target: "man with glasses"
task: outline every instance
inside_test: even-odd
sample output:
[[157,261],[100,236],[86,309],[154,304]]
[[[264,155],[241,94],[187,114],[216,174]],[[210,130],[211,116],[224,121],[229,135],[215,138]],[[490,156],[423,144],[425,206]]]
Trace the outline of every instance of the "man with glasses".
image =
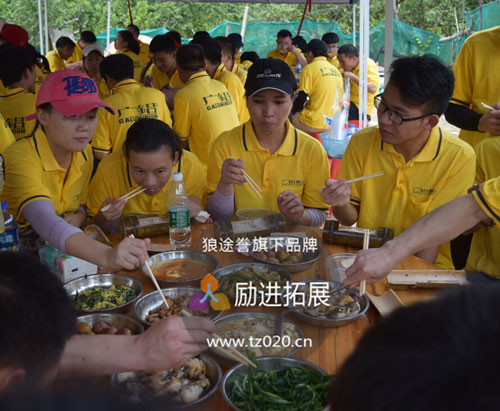
[[[426,55],[399,59],[392,63],[390,80],[383,94],[376,96],[375,101],[379,126],[364,129],[353,136],[344,156],[339,172],[339,180],[328,180],[322,195],[326,202],[332,205],[335,217],[344,225],[351,225],[357,222],[358,227],[373,229],[381,227],[393,228],[396,236],[421,217],[442,205],[465,194],[473,182],[475,170],[475,154],[470,146],[437,126],[440,118],[447,106],[453,91],[453,73],[434,56]],[[448,242],[419,251],[416,255],[443,268],[453,269]],[[383,170],[384,176],[348,184],[346,180],[374,173]]]

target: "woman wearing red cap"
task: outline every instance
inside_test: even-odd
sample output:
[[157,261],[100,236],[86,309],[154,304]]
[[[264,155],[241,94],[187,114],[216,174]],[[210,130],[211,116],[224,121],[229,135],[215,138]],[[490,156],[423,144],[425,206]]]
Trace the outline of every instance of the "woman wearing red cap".
[[87,191],[93,166],[93,156],[89,143],[97,126],[97,114],[98,106],[114,112],[99,99],[95,83],[80,71],[64,69],[50,74],[43,83],[37,98],[36,107],[36,117],[39,124],[33,136],[21,140],[9,148],[5,155],[5,185],[1,200],[9,202],[9,210],[16,218],[19,228],[21,244],[27,244],[27,239],[39,237],[66,253],[112,269],[133,269],[143,264],[147,256],[146,246],[149,240],[125,239],[114,249],[87,237],[78,227],[85,221]]

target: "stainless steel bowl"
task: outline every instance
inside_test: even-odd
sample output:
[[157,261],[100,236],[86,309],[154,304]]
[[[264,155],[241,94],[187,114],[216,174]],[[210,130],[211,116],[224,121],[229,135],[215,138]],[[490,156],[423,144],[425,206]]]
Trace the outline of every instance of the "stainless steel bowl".
[[[301,359],[278,356],[270,356],[266,357],[257,358],[257,370],[272,371],[280,369],[298,367],[304,367],[317,372],[323,375],[327,375],[326,371],[312,363]],[[232,402],[229,398],[227,390],[229,385],[234,379],[238,379],[248,374],[248,366],[241,364],[239,364],[232,367],[224,376],[221,383],[221,391],[224,399],[229,406],[234,410],[240,410]],[[324,411],[328,410],[328,404],[321,410]]]
[[99,274],[87,275],[80,277],[65,284],[64,287],[69,296],[75,296],[76,294],[89,289],[96,288],[108,288],[113,285],[118,286],[129,286],[137,291],[137,296],[128,302],[119,306],[113,308],[94,310],[89,310],[77,309],[77,312],[83,314],[100,312],[107,313],[114,313],[127,312],[128,306],[132,304],[139,298],[143,291],[143,285],[141,281],[130,276],[121,274],[106,273],[104,274]]
[[[262,263],[268,264],[286,269],[288,272],[293,273],[304,271],[311,267],[321,257],[322,249],[318,243],[316,251],[306,252],[308,259],[295,264],[275,263],[269,262],[260,258],[255,255],[256,251],[250,251],[250,256],[256,260]],[[288,238],[293,238],[293,236],[284,236],[280,237],[265,237],[265,240],[261,239],[258,241],[266,241],[266,244],[268,244],[270,239],[275,240],[279,238],[284,238],[286,242]],[[299,244],[302,251],[304,244],[304,239],[296,237],[299,239]],[[275,247],[273,244],[269,249],[273,250]]]
[[[146,320],[146,318],[150,311],[157,308],[163,304],[163,301],[158,291],[153,291],[143,296],[134,303],[133,310],[134,316],[146,326],[150,326],[152,324]],[[178,295],[183,295],[187,294],[191,296],[197,293],[204,293],[200,288],[188,287],[174,287],[166,289],[162,289],[164,296],[172,298]],[[222,311],[215,311],[209,305],[209,313],[208,318],[214,320],[222,314]]]
[[[280,277],[286,281],[291,282],[292,280],[290,273],[286,270],[279,266],[274,266],[269,264],[259,263],[238,263],[222,267],[212,273],[213,276],[218,280],[225,276],[232,274],[234,271],[242,269],[250,266],[257,269],[264,270],[271,270],[275,271],[279,273]],[[234,297],[230,297],[230,299],[234,299]],[[217,291],[220,292],[220,289]]]
[[[291,301],[288,307],[292,316],[299,321],[321,327],[336,327],[343,326],[355,321],[360,317],[366,313],[370,305],[369,299],[366,294],[360,297],[361,310],[356,314],[337,319],[320,318],[309,315],[302,312],[297,308],[292,306]],[[334,281],[318,280],[306,280],[297,282],[304,283],[307,285],[312,282],[319,283],[329,283],[329,289],[338,288],[342,287],[342,284]],[[282,291],[281,298],[282,303],[285,304],[283,297],[283,293]],[[352,289],[355,293],[359,295],[359,291],[356,289]]]
[[92,327],[96,322],[103,321],[114,327],[118,329],[123,327],[127,327],[131,330],[133,335],[141,334],[144,330],[144,326],[137,320],[126,315],[113,313],[95,313],[93,314],[89,314],[77,317],[77,324],[84,322],[88,322]]
[[[182,404],[172,402],[167,400],[165,409],[185,409],[190,408],[200,410],[209,402],[209,398],[214,394],[217,389],[222,378],[221,368],[213,358],[201,352],[200,359],[206,363],[207,369],[207,376],[211,383],[210,389],[197,400],[190,403]],[[127,372],[123,373],[113,374],[110,378],[111,385],[113,389],[120,389],[120,383],[130,376],[134,376],[137,372]],[[152,401],[158,406],[158,397]],[[120,390],[123,395],[127,395],[127,392]],[[147,405],[147,401],[142,404]],[[147,407],[143,408],[147,410]]]
[[[172,260],[181,259],[189,259],[207,263],[210,267],[210,271],[209,271],[198,278],[186,280],[178,279],[180,280],[166,280],[159,278],[156,279],[161,286],[169,287],[174,286],[188,286],[199,287],[201,279],[210,272],[213,272],[218,269],[220,265],[218,260],[210,254],[196,251],[186,250],[178,251],[171,251],[160,253],[150,257],[146,260],[151,266]],[[150,278],[145,266],[144,264],[141,268],[142,274],[148,278]]]
[[[277,315],[271,313],[259,312],[244,312],[242,313],[230,314],[218,319],[215,323],[217,327],[218,326],[227,322],[241,319],[246,318],[260,318],[271,319],[275,320],[277,317]],[[224,355],[218,351],[213,349],[214,348],[209,347],[209,349],[219,362],[228,367],[229,367],[234,365],[238,363],[231,358]],[[294,327],[298,335],[297,339],[303,340],[304,336],[302,331],[300,327],[292,321],[284,317],[283,322],[291,323]],[[282,356],[288,357],[292,356],[297,352],[300,347],[294,347],[293,350]],[[271,339],[273,335],[273,329],[270,333]]]

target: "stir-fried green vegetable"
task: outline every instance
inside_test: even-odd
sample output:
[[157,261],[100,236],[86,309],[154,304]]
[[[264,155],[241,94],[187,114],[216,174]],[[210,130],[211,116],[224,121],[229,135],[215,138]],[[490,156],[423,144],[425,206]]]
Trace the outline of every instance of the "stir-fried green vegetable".
[[97,287],[86,290],[76,294],[72,297],[76,308],[86,310],[97,310],[111,308],[124,304],[128,302],[137,296],[138,292],[139,291],[128,286],[117,286],[113,285],[107,288]]
[[268,372],[261,371],[250,368],[247,375],[236,377],[228,383],[228,395],[234,405],[243,410],[264,410],[268,411],[281,410],[293,411],[312,410],[321,410],[325,406],[327,394],[333,375],[324,376],[317,372],[304,367],[294,367],[292,368],[285,368]]

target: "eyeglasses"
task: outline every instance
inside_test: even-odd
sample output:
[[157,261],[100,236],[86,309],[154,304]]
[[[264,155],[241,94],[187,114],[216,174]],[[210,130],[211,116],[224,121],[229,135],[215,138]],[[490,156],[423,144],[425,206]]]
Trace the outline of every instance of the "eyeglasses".
[[433,115],[436,113],[431,113],[422,115],[417,117],[408,118],[404,118],[398,113],[388,108],[386,104],[382,101],[382,93],[374,97],[374,104],[376,109],[383,113],[387,112],[388,117],[391,122],[397,125],[401,125],[404,122],[413,121],[421,119],[431,115]]

